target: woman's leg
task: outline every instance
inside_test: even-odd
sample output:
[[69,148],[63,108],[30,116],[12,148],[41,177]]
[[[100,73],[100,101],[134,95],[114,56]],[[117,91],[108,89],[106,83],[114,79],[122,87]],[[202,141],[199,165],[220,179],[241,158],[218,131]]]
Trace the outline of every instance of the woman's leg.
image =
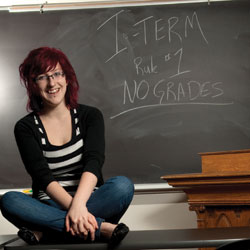
[[[37,231],[45,231],[48,229],[59,231],[65,231],[65,219],[67,212],[59,208],[51,201],[49,205],[43,203],[38,200],[20,192],[11,191],[3,195],[1,199],[1,209],[3,216],[17,227],[19,228],[24,227]],[[88,209],[96,218],[99,228],[96,232],[96,237],[100,238],[100,232],[101,224],[104,220],[108,222],[116,224],[125,212],[127,209],[133,197],[134,187],[131,181],[125,177],[115,177],[110,179],[102,186],[92,194],[87,204]]]
[[[33,231],[40,231],[45,232],[49,230],[55,233],[58,232],[65,232],[65,218],[67,214],[67,211],[61,209],[59,205],[51,200],[44,201],[48,204],[46,204],[21,192],[10,191],[4,194],[1,199],[1,211],[4,217],[18,228],[25,227]],[[96,218],[98,224],[100,225],[104,220],[100,218]],[[96,230],[96,235],[97,239],[100,235],[100,230]]]
[[127,178],[123,176],[117,176],[107,180],[104,185],[103,185],[93,193],[87,203],[87,207],[90,213],[92,213],[95,217],[99,217],[110,223],[117,224],[127,209],[131,202],[134,194],[134,186],[132,182]]
[[46,227],[47,230],[48,228],[59,231],[63,231],[65,227],[64,223],[66,214],[66,212],[61,209],[45,204],[40,201],[20,192],[11,191],[4,194],[1,199],[1,211],[4,217],[12,223],[18,228],[25,227],[30,228],[28,229],[39,231],[39,230],[43,231]]

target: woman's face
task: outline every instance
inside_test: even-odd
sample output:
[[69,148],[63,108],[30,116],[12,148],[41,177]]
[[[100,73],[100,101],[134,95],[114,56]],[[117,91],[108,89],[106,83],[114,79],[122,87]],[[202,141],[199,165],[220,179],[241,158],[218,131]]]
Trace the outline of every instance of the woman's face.
[[44,108],[55,107],[62,104],[65,105],[65,96],[67,88],[67,85],[66,78],[59,63],[58,63],[54,69],[47,72],[47,73],[39,75],[36,79],[36,83],[38,88],[38,91],[43,101],[43,104]]

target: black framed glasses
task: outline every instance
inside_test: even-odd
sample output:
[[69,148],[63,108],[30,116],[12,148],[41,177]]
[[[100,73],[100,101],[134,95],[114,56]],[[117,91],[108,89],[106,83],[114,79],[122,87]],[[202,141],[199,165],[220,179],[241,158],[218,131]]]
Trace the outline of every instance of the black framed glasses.
[[50,75],[41,75],[36,78],[35,79],[36,83],[46,83],[50,80],[48,79],[51,78],[54,80],[60,80],[65,76],[64,72],[58,71]]

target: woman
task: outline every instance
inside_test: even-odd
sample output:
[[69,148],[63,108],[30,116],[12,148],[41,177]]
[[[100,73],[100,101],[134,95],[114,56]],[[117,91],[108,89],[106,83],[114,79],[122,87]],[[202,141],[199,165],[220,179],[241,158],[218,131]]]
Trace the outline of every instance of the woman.
[[53,240],[51,235],[56,239],[56,235],[68,241],[91,240],[91,241],[103,239],[107,240],[112,244],[116,244],[124,238],[130,229],[124,224],[118,222],[127,209],[133,197],[134,187],[130,180],[122,176],[111,178],[104,183],[101,169],[104,162],[104,125],[102,113],[96,108],[77,103],[77,94],[79,87],[75,73],[65,54],[55,48],[41,47],[30,52],[19,68],[20,76],[27,90],[28,96],[27,110],[33,111],[17,122],[14,131],[17,144],[23,162],[32,179],[33,197],[14,191],[7,192],[1,199],[1,208],[3,216],[20,229],[17,234],[29,244],[37,244],[43,241]]

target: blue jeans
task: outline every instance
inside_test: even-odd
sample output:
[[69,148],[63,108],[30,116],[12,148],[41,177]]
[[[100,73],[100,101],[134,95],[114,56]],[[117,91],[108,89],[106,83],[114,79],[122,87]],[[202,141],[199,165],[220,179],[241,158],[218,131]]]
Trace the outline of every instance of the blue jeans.
[[[32,230],[45,232],[49,230],[56,232],[65,232],[65,218],[67,214],[67,211],[63,210],[60,206],[52,200],[40,201],[23,193],[14,191],[9,191],[2,196],[1,201],[1,210],[4,217],[18,228],[25,227]],[[134,192],[134,184],[127,178],[122,176],[118,176],[109,179],[98,189],[93,192],[87,203],[87,207],[89,212],[94,215],[98,224],[98,229],[95,233],[96,239],[100,239],[100,227],[102,222],[109,222],[115,224],[117,224],[129,206],[132,200]]]

